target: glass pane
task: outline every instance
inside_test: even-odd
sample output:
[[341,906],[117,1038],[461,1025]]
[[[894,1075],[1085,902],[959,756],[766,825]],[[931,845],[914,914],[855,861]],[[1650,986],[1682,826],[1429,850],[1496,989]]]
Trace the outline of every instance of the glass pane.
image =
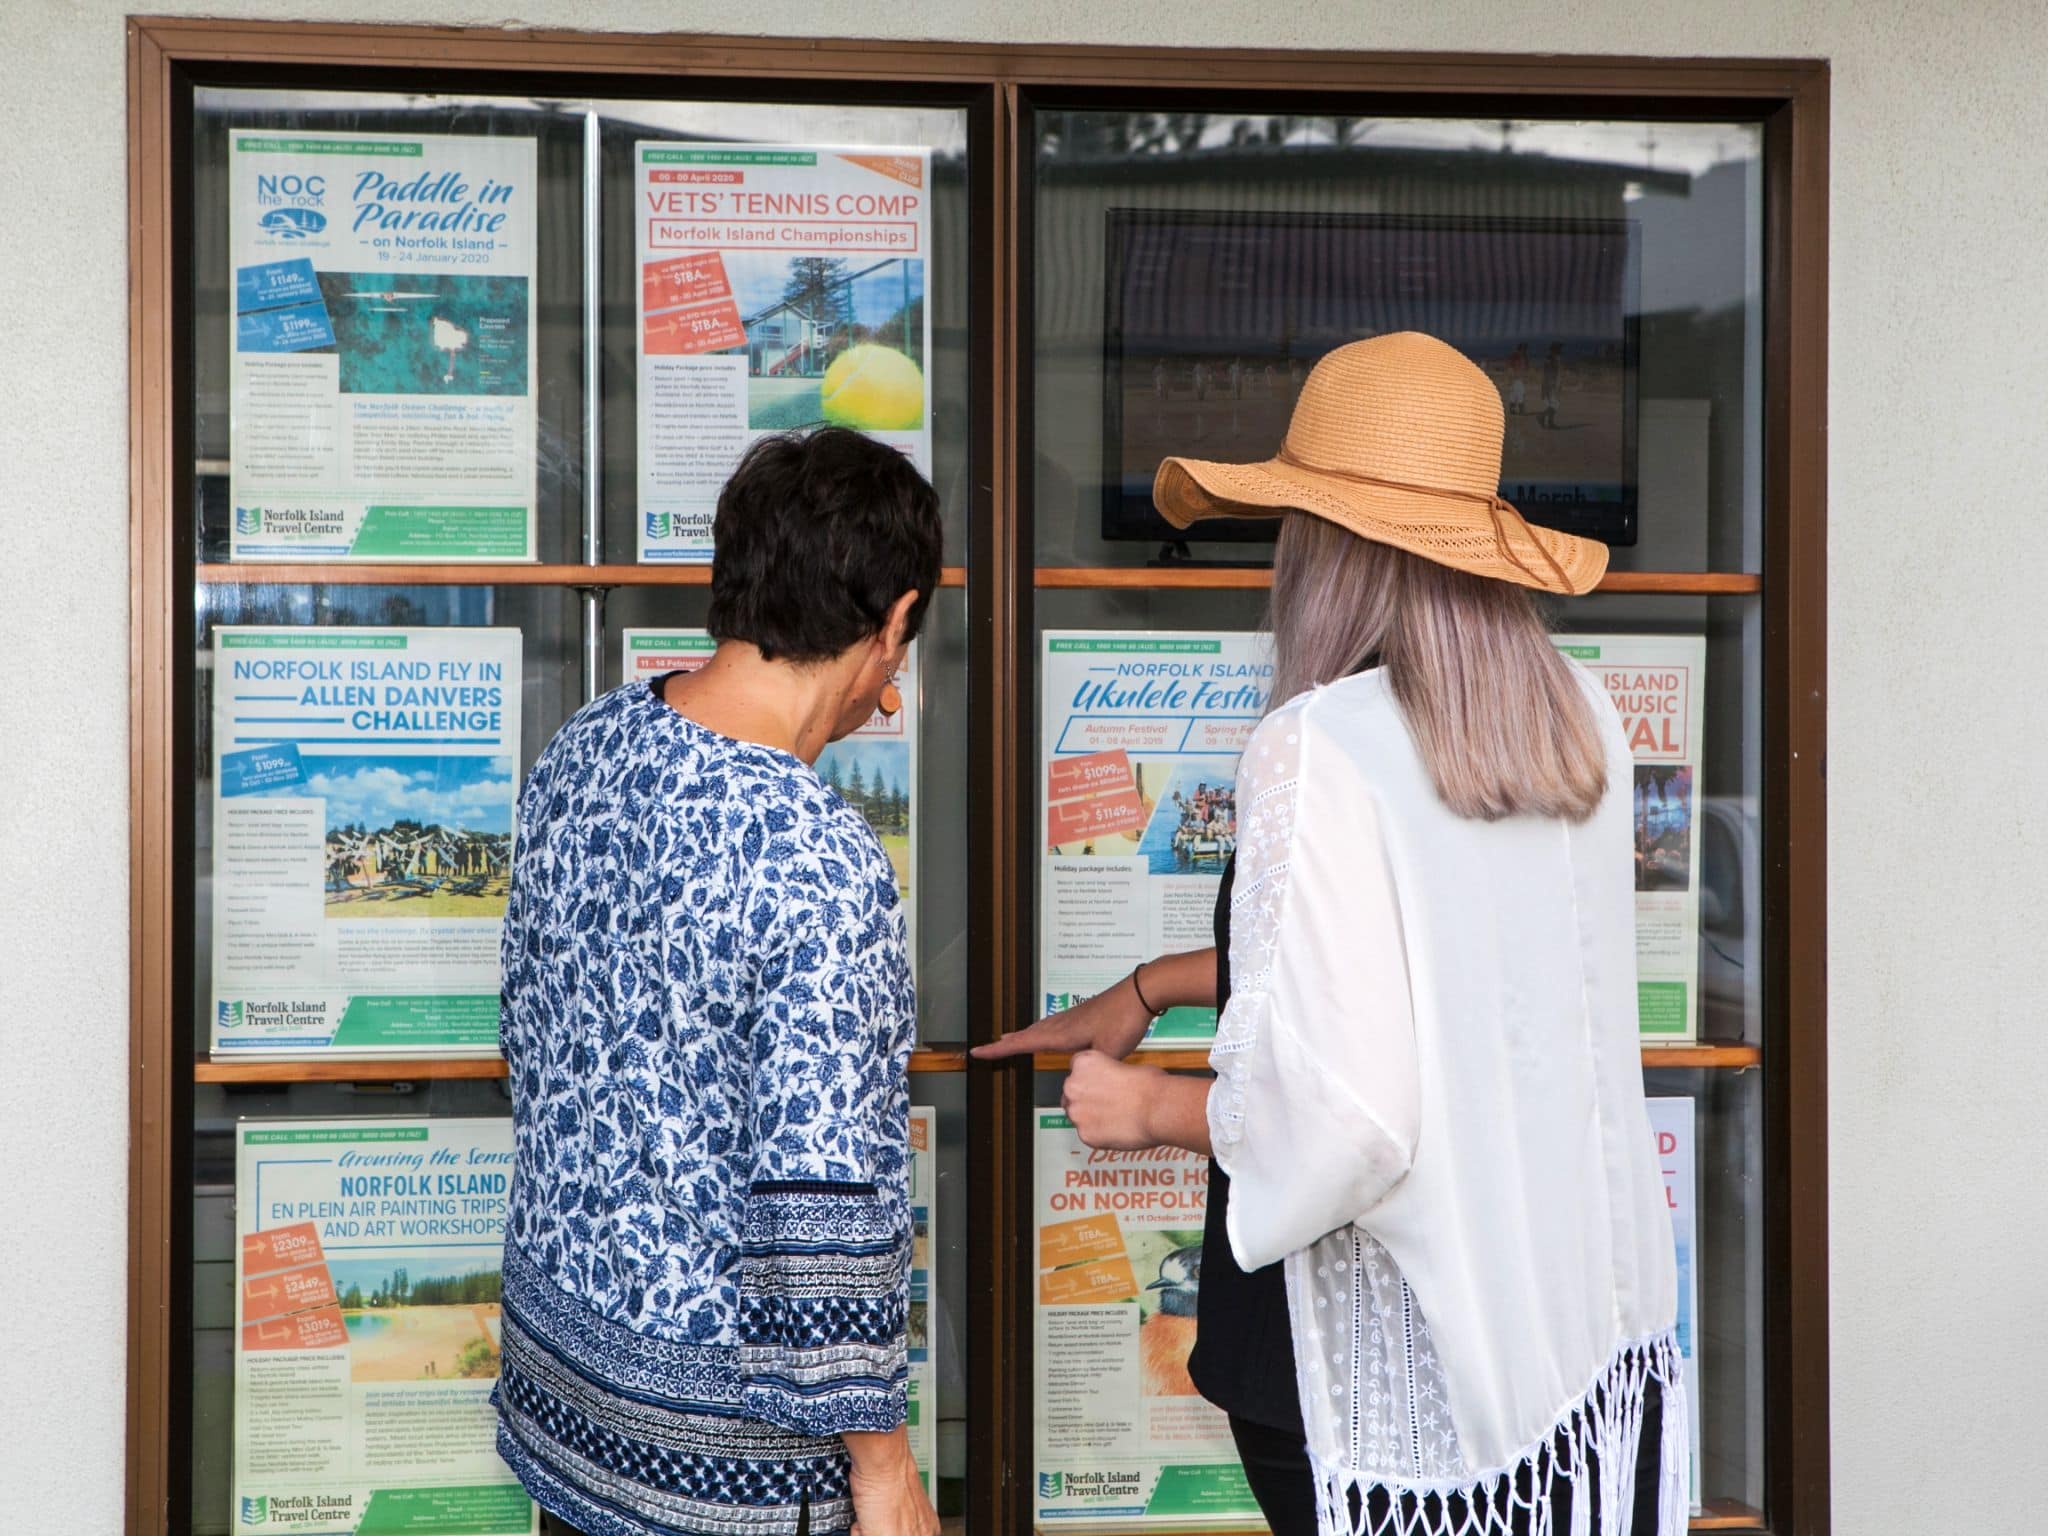
[[[329,802],[330,839],[357,831],[370,835],[471,811],[480,826],[485,812],[508,816],[511,794],[555,729],[579,704],[576,596],[553,587],[293,586],[249,583],[198,586],[193,797],[194,854],[199,883],[194,895],[193,1045],[203,1060],[217,1035],[215,958],[216,878],[216,771],[225,756],[248,753],[256,744],[301,735],[310,739],[292,750],[304,776],[327,775],[315,786]],[[354,714],[358,706],[340,705],[333,717],[302,711],[296,701],[269,705],[285,715],[257,714],[246,738],[216,739],[217,640],[221,631],[241,627],[286,634],[313,629],[335,636],[447,633],[467,637],[508,630],[515,632],[518,662],[516,763],[494,756],[489,805],[450,796],[452,757],[421,756],[416,748],[378,759],[309,738],[347,728],[305,722]],[[368,862],[330,868],[329,906],[336,912],[363,913],[374,896],[409,934],[427,926],[408,919],[444,914],[423,912],[440,872],[395,867],[388,855],[372,880]],[[258,901],[266,900],[260,875],[245,869],[239,879]],[[495,1005],[491,1005],[488,1052],[495,1054]],[[430,786],[422,773],[443,776]]]
[[[293,641],[293,657],[385,658],[425,654],[427,639],[510,633],[519,726],[510,753],[488,756],[471,817],[509,812],[510,792],[554,730],[576,706],[577,599],[558,588],[236,584],[196,586],[193,794],[194,859],[192,1048],[198,1061],[232,1053],[240,1037],[265,1029],[257,1008],[232,984],[216,989],[216,953],[247,967],[251,946],[291,945],[306,932],[290,916],[306,894],[300,881],[266,887],[262,862],[303,858],[291,839],[252,847],[245,835],[217,870],[218,815],[223,804],[247,807],[245,759],[266,749],[239,738],[288,738],[305,787],[325,799],[317,837],[332,855],[336,838],[357,831],[393,842],[445,839],[448,807],[461,799],[441,758],[406,751],[383,758],[337,755],[320,720],[353,714],[352,703],[330,718],[290,697],[216,714],[216,685],[248,690],[219,670],[271,652],[229,648],[226,638],[267,632]],[[291,1211],[237,1186],[237,1124],[245,1119],[320,1122],[329,1137],[346,1121],[393,1116],[496,1116],[490,1138],[510,1137],[502,1079],[401,1082],[199,1082],[194,1098],[194,1236],[193,1529],[205,1533],[236,1529],[230,1495],[237,1434],[258,1441],[307,1434],[307,1412],[280,1413],[267,1429],[253,1387],[248,1422],[235,1426],[237,1236],[295,1224]],[[490,904],[487,871],[463,869],[437,844],[418,864],[362,856],[327,881],[310,928],[324,939],[327,915],[389,908],[395,920],[372,937],[402,946],[436,927],[422,909],[444,902],[457,917]],[[471,1277],[466,1314],[447,1297],[434,1296],[449,1348],[420,1358],[419,1371],[478,1373],[488,1366],[496,1304]],[[347,1305],[349,1276],[376,1295],[375,1260],[390,1258],[389,1244],[365,1238],[354,1250],[335,1243],[322,1261],[337,1303]],[[399,1263],[412,1280],[452,1287],[463,1274],[496,1273],[495,1238],[479,1238],[440,1256],[455,1266],[442,1276],[420,1254]],[[375,1055],[375,1048],[347,1049],[349,1010],[336,1019],[323,1000],[319,1029],[295,1022],[293,1035],[323,1035],[299,1054]],[[370,636],[403,638],[406,651],[323,650],[321,641],[358,641]],[[486,1052],[495,1055],[495,979],[480,985]],[[249,1010],[231,1025],[218,1005],[224,997]],[[351,688],[351,683],[307,683],[287,691]],[[289,816],[294,800],[255,798]],[[223,911],[230,926],[217,947],[215,921]],[[283,1282],[249,1272],[259,1291]],[[428,1000],[427,1022],[438,1027],[438,1003]],[[255,918],[238,909],[244,898],[259,904]]]
[[[274,1230],[281,1218],[260,1211],[255,1178],[237,1187],[237,1128],[275,1122],[320,1122],[326,1134],[344,1133],[351,1122],[392,1117],[491,1121],[487,1134],[509,1139],[509,1103],[502,1080],[399,1083],[202,1083],[195,1089],[193,1115],[193,1237],[192,1530],[199,1536],[219,1536],[252,1523],[237,1520],[232,1500],[236,1375],[236,1304],[238,1232]],[[440,1332],[417,1339],[413,1374],[465,1375],[494,1362],[495,1298],[463,1305],[442,1304],[418,1315]],[[274,1401],[252,1404],[244,1433],[269,1434],[271,1455],[281,1462],[290,1458],[290,1418]],[[347,1303],[350,1284],[371,1295],[393,1267],[369,1264],[352,1273],[338,1243],[326,1257],[337,1300]],[[388,1353],[381,1366],[357,1361],[358,1379],[397,1379],[407,1363]],[[494,1238],[480,1237],[457,1254],[463,1260],[488,1256],[487,1268],[495,1272]],[[417,1256],[396,1262],[413,1279],[425,1283],[434,1272],[433,1260]],[[331,1384],[313,1377],[304,1382],[309,1394],[325,1397]],[[253,1274],[254,1264],[244,1267],[249,1283],[261,1289],[272,1283]],[[319,1430],[304,1437],[312,1451]],[[267,1408],[274,1423],[262,1423]]]
[[[202,562],[242,558],[528,558],[552,562],[578,559],[583,483],[583,118],[571,105],[549,99],[204,89],[196,94],[192,171],[197,549]],[[503,192],[509,249],[489,249]],[[358,196],[363,176],[383,177],[388,194]],[[238,451],[240,481],[231,495],[230,461]],[[240,410],[240,440],[230,445],[231,417]]]
[[1035,1073],[1031,1129],[1034,1169],[1033,1227],[1023,1249],[1033,1276],[1033,1517],[1035,1528],[1170,1529],[1173,1514],[1197,1529],[1263,1530],[1266,1526],[1242,1470],[1225,1413],[1199,1396],[1187,1368],[1194,1347],[1209,1160],[1174,1147],[1124,1153],[1086,1149],[1060,1110],[1061,1077]]
[[[1641,834],[1659,848],[1643,878],[1640,963],[1647,983],[1683,987],[1645,1010],[1645,1036],[1759,1044],[1762,1038],[1761,834],[1761,602],[1758,598],[1604,594],[1545,603],[1562,644],[1574,645],[1583,663],[1599,671],[1604,662],[1583,643],[1602,637],[1651,637],[1632,649],[1609,647],[1605,660],[1627,717],[1638,732],[1638,778],[1652,801],[1644,810]],[[1046,632],[1106,630],[1147,634],[1240,633],[1263,623],[1266,592],[1105,588],[1045,590],[1038,594],[1042,670]],[[1040,862],[1041,962],[1054,938],[1044,927],[1055,912],[1043,889],[1051,851]],[[1043,697],[1042,731],[1071,701]],[[1690,765],[1698,782],[1674,780],[1664,769]],[[1041,735],[1038,760],[1042,769],[1054,747]],[[1159,871],[1170,880],[1195,871],[1192,866]],[[1655,668],[1629,664],[1646,655]],[[1155,892],[1152,906],[1173,899]],[[1042,770],[1036,793],[1048,792]],[[1041,696],[1052,682],[1041,674]],[[1702,669],[1695,691],[1691,671]]]
[[[1753,597],[1600,594],[1544,603],[1562,645],[1614,691],[1637,752],[1639,974],[1645,983],[1644,1046],[1661,1048],[1659,1063],[1682,1061],[1689,1031],[1705,1043],[1756,1046],[1762,1041],[1761,848],[1761,600]],[[1682,1305],[1683,1327],[1698,1373],[1701,1495],[1711,1514],[1761,1508],[1762,1402],[1762,1169],[1761,1072],[1754,1067],[1659,1067],[1645,1073],[1651,1096],[1684,1101],[1653,1111],[1674,1140],[1660,1144],[1672,1186],[1685,1273],[1698,1278]],[[1048,779],[1066,740],[1072,668],[1058,673],[1045,637],[1088,637],[1090,663],[1124,662],[1117,645],[1168,639],[1178,648],[1154,668],[1162,678],[1208,662],[1192,654],[1191,638],[1237,634],[1261,623],[1264,591],[1049,589],[1038,594],[1042,711],[1038,792],[1057,802],[1060,787]],[[1040,862],[1040,964],[1056,963],[1074,886],[1057,868],[1081,854],[1127,851],[1105,836],[1087,848],[1048,848]],[[1147,844],[1164,801],[1187,787],[1169,774],[1140,797],[1151,811]],[[1157,951],[1160,919],[1155,911],[1123,925],[1152,939],[1141,954]],[[1059,1104],[1057,1074],[1039,1074],[1037,1103],[1046,1111]],[[1150,877],[1189,881],[1193,868],[1147,864]],[[1142,751],[1131,748],[1138,789],[1146,792]],[[1041,1380],[1056,1381],[1057,1359],[1037,1362]],[[1098,904],[1085,916],[1097,928],[1113,928]],[[1130,708],[1171,714],[1174,706],[1154,700]],[[1182,948],[1208,941],[1184,930]]]
[[[633,560],[637,531],[635,142],[840,146],[884,182],[916,188],[930,237],[917,262],[820,259],[814,286],[845,314],[774,388],[819,398],[827,365],[855,346],[893,350],[928,380],[923,464],[942,492],[949,563],[964,563],[969,490],[965,114],[956,110],[639,103],[604,109],[556,99],[206,90],[197,96],[192,167],[197,558]],[[237,1288],[238,1227],[285,1208],[237,1185],[238,1126],[288,1120],[247,1135],[326,1138],[495,1135],[507,1105],[502,1081],[486,1075],[405,1082],[252,1082],[217,1060],[222,1032],[285,1024],[310,1038],[310,1007],[236,1002],[231,1024],[214,956],[333,945],[325,914],[468,918],[502,897],[503,834],[488,821],[584,694],[586,658],[602,688],[617,678],[627,630],[701,625],[704,588],[629,589],[602,597],[551,587],[252,582],[195,586],[193,801],[193,1049],[201,1065],[195,1100],[194,1528],[221,1532],[253,1518],[230,1507],[236,1439],[252,1446],[261,1395],[244,1384],[244,1423],[236,1424],[237,1321],[255,1317]],[[963,591],[937,595],[920,646],[915,701],[915,783],[864,759],[846,782],[911,864],[924,1040],[961,1041],[966,1033],[966,609]],[[957,1518],[964,1498],[965,1188],[962,1077],[919,1073],[917,1102],[930,1107],[919,1436],[941,1509]],[[419,688],[466,688],[481,645],[498,671],[490,752],[472,738],[423,759],[409,748],[336,757],[361,708],[452,710],[473,698],[354,696],[357,658],[386,678],[395,646]],[[366,1285],[365,1297],[461,1295],[482,1336],[398,1364],[476,1377],[494,1341],[482,1275],[441,1275],[416,1262]],[[473,997],[386,997],[384,1046],[446,1056],[494,1052],[495,1024],[458,1049],[417,1026],[495,999],[495,983]],[[529,229],[516,274],[441,272],[406,252],[457,250],[515,196]],[[293,775],[328,803],[322,822],[266,848],[245,834],[254,802]],[[346,652],[331,674],[279,666],[306,689],[252,696],[256,644],[293,656]],[[600,287],[601,446],[585,440],[585,296]],[[335,240],[335,224],[362,215],[359,176],[383,188],[392,240]],[[395,485],[464,481],[519,493],[431,496],[377,533]],[[481,528],[471,503],[516,500],[518,517],[465,545],[447,532]],[[257,530],[340,527],[349,537],[260,550]],[[434,924],[367,925],[394,955]],[[310,1385],[285,1388],[284,1437],[299,1432]],[[599,517],[586,528],[586,457],[603,468]],[[263,499],[266,472],[306,494]],[[360,999],[351,997],[327,1050],[339,1050]],[[215,929],[221,892],[250,898]],[[337,485],[373,504],[336,515]],[[450,715],[447,730],[484,730],[481,713]],[[822,412],[793,409],[772,425],[811,426]],[[292,903],[309,891],[318,899],[309,923]]]
[[[936,1136],[932,1187],[935,1198],[925,1239],[931,1267],[925,1337],[927,1380],[935,1385],[934,1430],[919,1438],[930,1448],[936,1473],[935,1506],[951,1528],[957,1530],[964,1511],[968,1459],[966,1362],[970,1330],[978,1323],[967,1307],[967,1256],[973,1237],[966,1169],[966,1081],[963,1072],[917,1072],[912,1077],[913,1104],[929,1107]],[[913,1327],[912,1350],[920,1346]]]
[[[659,506],[640,507],[641,487],[650,474],[695,486],[685,499],[705,508],[749,432],[819,425],[828,419],[821,395],[832,363],[858,345],[916,354],[920,322],[928,321],[930,353],[925,363],[930,461],[922,465],[939,491],[945,511],[947,563],[964,564],[971,490],[966,409],[969,382],[966,115],[962,109],[746,102],[615,102],[602,106],[605,303],[602,328],[604,541],[607,560],[637,559],[644,511],[660,516],[672,506],[667,489]],[[747,376],[748,420],[725,421],[727,383],[711,406],[696,404],[668,374],[652,381],[640,368],[642,274],[636,241],[641,195],[634,146],[655,141],[704,146],[779,146],[928,152],[930,185],[919,189],[862,168],[810,175],[761,195],[813,197],[812,184],[857,192],[864,210],[911,191],[928,194],[929,255],[903,259],[886,247],[819,243],[870,225],[843,212],[838,190],[829,192],[825,209],[785,212],[769,231],[774,249],[722,262],[731,285],[729,330],[709,336]],[[734,195],[749,175],[766,187],[765,171],[728,167],[668,171],[709,195]],[[683,253],[663,264],[694,261],[709,234],[702,223],[686,223],[662,247]],[[655,410],[677,426],[655,446],[640,442],[641,424]],[[835,409],[831,418],[881,431],[906,420]],[[893,384],[916,394],[916,370],[885,356]],[[708,302],[668,313],[725,310],[727,304]]]
[[[1032,779],[1040,828],[1036,906],[1039,1007],[1055,1012],[1113,984],[1146,958],[1210,945],[1216,891],[1237,830],[1233,782],[1238,752],[1261,712],[1271,674],[1260,626],[1267,596],[1259,590],[1191,591],[1103,588],[1046,590],[1038,593],[1038,747]],[[1175,1008],[1154,1023],[1147,1046],[1205,1048],[1214,1031],[1214,1009]]]
[[1761,492],[1761,130],[1756,124],[1492,121],[1073,110],[1036,115],[1034,479],[1038,558],[1043,565],[1137,565],[1153,558],[1267,562],[1271,527],[1245,527],[1247,542],[1184,541],[1148,511],[1152,474],[1164,454],[1254,462],[1275,451],[1304,371],[1334,344],[1389,330],[1428,330],[1474,355],[1501,388],[1508,421],[1502,492],[1537,519],[1613,538],[1615,570],[1757,569]]
[[[1646,984],[1663,975],[1690,981],[1695,996],[1686,1003],[1698,1040],[1762,1043],[1761,778],[1762,611],[1760,598],[1596,594],[1550,605],[1563,642],[1600,635],[1658,637],[1659,645],[1580,657],[1598,672],[1605,666],[1637,740],[1638,839],[1660,844],[1639,882],[1639,970]],[[1679,675],[1688,657],[1672,643],[1688,637],[1704,643],[1698,742],[1685,748],[1681,711],[1664,707],[1691,688]],[[1697,764],[1698,780],[1680,800],[1681,786],[1665,776],[1664,768],[1680,762]],[[1690,848],[1675,823],[1682,810],[1689,818]],[[1645,1003],[1645,1039],[1654,1033],[1650,1005]],[[1644,653],[1655,665],[1633,665],[1628,658]],[[1674,941],[1681,961],[1675,971],[1669,962]]]
[[[1654,1116],[1690,1128],[1694,1186],[1688,1193],[1672,1171],[1687,1160],[1681,1148],[1660,1147],[1672,1191],[1674,1226],[1680,1230],[1681,1321],[1689,1315],[1694,1361],[1692,1409],[1700,1443],[1699,1490],[1707,1514],[1739,1513],[1763,1508],[1763,1259],[1762,1076],[1757,1070],[1650,1070],[1644,1076]],[[1693,1232],[1689,1260],[1683,1233],[1689,1218]]]

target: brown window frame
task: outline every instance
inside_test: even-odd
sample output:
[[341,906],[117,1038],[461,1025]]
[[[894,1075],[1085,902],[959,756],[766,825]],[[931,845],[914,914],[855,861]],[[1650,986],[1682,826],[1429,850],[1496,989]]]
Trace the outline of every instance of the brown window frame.
[[[1825,493],[1829,75],[1824,61],[1339,53],[755,38],[137,18],[129,22],[131,666],[131,1007],[127,1525],[128,1536],[160,1536],[189,1528],[190,1250],[190,994],[192,521],[190,404],[189,133],[194,87],[211,84],[547,90],[575,94],[792,94],[817,99],[913,99],[965,105],[970,119],[973,323],[982,340],[970,403],[977,474],[967,569],[946,576],[967,588],[973,645],[970,762],[971,998],[977,1040],[1027,1021],[1033,995],[1033,598],[1037,588],[1096,585],[1260,586],[1261,573],[1038,569],[1030,519],[1030,114],[1039,105],[1276,99],[1296,110],[1338,100],[1350,111],[1745,118],[1765,125],[1765,552],[1762,572],[1613,576],[1606,590],[1761,593],[1764,629],[1764,1357],[1766,1526],[1749,1514],[1694,1525],[1822,1536],[1829,1530],[1825,908]],[[984,1067],[954,1051],[921,1052],[920,1069],[967,1074],[969,1195],[980,1240],[969,1251],[969,1354],[969,1527],[992,1536],[1024,1536],[1032,1465],[1028,1232],[1031,1207],[1030,1066]],[[567,586],[703,579],[670,567],[493,567],[488,580]],[[449,582],[449,568],[400,574],[382,567],[377,578]],[[350,576],[267,569],[270,580],[347,580]]]

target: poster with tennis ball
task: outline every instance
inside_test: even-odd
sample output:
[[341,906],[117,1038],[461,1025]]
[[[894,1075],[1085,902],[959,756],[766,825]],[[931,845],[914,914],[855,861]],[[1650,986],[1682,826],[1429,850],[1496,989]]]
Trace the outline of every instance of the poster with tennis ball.
[[748,446],[767,434],[832,426],[861,430],[905,454],[928,476],[931,469],[930,321],[926,290],[930,240],[930,154],[924,147],[868,149],[643,141],[635,144],[635,219],[638,286],[638,557],[642,562],[707,563],[713,556],[712,522],[719,491]]

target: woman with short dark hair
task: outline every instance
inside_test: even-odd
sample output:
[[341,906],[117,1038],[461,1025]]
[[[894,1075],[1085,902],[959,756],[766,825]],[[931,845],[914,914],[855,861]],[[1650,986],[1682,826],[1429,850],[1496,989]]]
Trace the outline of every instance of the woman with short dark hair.
[[933,1536],[939,1526],[911,1460],[904,1426],[909,1262],[907,1066],[916,1012],[895,874],[878,838],[810,766],[823,748],[895,701],[892,681],[940,578],[941,532],[936,494],[904,457],[854,432],[832,429],[757,442],[720,494],[709,625],[718,649],[701,671],[629,682],[580,710],[545,748],[524,789],[503,943],[502,1041],[513,1099],[516,1154],[504,1259],[499,1449],[543,1510],[592,1536],[830,1536],[858,1522],[862,1536]]

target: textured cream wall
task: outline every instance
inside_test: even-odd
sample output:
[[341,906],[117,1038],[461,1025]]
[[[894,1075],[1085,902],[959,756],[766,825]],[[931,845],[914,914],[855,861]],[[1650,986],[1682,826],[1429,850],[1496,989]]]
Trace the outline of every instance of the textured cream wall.
[[[2038,1185],[2048,1154],[2040,959],[2048,923],[2048,836],[2032,795],[2048,749],[2036,615],[2043,611],[2042,510],[2048,479],[2048,324],[2041,301],[2047,269],[2048,9],[2034,3],[1567,0],[1122,0],[936,0],[915,8],[794,0],[736,10],[695,0],[245,4],[218,0],[194,10],[361,20],[1290,47],[1828,56],[1834,62],[1831,445],[1831,1085],[1835,1530],[1855,1536],[2031,1531],[2048,1471],[2048,1344],[2043,1344],[2048,1212]],[[0,627],[14,664],[0,704],[0,1254],[0,1530],[99,1536],[120,1529],[125,1142],[125,274],[123,14],[114,0],[0,3],[0,105],[8,157],[0,235],[0,567],[15,577]],[[48,584],[19,579],[60,555],[68,574]]]

